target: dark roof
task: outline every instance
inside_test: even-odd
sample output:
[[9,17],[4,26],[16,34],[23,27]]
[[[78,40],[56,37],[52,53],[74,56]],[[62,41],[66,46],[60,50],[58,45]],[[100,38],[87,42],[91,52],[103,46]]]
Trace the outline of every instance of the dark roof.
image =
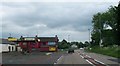
[[0,44],[17,44],[14,42],[9,42],[8,39],[0,39]]

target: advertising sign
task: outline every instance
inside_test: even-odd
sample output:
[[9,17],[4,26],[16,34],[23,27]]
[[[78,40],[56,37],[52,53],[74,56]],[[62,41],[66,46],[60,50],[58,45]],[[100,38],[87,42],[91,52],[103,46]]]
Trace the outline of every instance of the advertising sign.
[[49,51],[55,51],[57,49],[54,47],[49,47]]
[[17,38],[8,38],[8,41],[17,41]]

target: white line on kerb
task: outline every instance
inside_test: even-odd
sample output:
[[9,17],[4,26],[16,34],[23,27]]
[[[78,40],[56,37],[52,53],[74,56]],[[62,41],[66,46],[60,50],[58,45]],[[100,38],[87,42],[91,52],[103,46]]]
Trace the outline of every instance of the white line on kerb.
[[96,66],[94,64],[87,60],[86,60],[88,63],[94,66]]
[[95,59],[94,60],[102,64],[106,64],[102,62]]
[[87,57],[92,58],[90,56],[86,55]]
[[80,55],[83,59],[84,57]]

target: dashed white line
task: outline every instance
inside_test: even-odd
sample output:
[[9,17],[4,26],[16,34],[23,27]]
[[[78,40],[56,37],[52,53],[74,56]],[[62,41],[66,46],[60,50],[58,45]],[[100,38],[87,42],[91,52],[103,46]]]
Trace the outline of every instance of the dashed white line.
[[58,61],[64,56],[62,56],[56,61]]
[[63,56],[61,56],[61,58],[60,56],[54,64],[57,64],[58,62]]
[[53,63],[56,64],[58,63]]

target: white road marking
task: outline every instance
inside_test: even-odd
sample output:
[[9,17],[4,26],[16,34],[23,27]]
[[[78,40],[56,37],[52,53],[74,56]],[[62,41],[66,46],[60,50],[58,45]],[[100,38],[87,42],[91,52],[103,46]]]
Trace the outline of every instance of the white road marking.
[[80,55],[82,59],[83,57],[84,59],[84,57]]
[[106,64],[102,62],[95,59],[94,60],[102,64]]
[[87,57],[92,58],[90,56],[86,55]]
[[64,56],[62,56],[56,61],[58,61]]
[[53,63],[56,64],[58,63]]
[[57,64],[59,60],[64,56],[62,54],[62,56],[58,58],[56,62],[53,64]]
[[[104,65],[106,64],[102,62],[95,59],[94,58],[95,61]],[[95,66],[93,63],[86,59],[87,62],[94,66]],[[87,57],[92,58],[90,56],[86,55]],[[80,56],[83,58],[84,58],[81,54]]]
[[86,60],[88,63],[94,66],[96,66],[88,60]]
[[51,55],[53,53],[46,53],[46,55]]

